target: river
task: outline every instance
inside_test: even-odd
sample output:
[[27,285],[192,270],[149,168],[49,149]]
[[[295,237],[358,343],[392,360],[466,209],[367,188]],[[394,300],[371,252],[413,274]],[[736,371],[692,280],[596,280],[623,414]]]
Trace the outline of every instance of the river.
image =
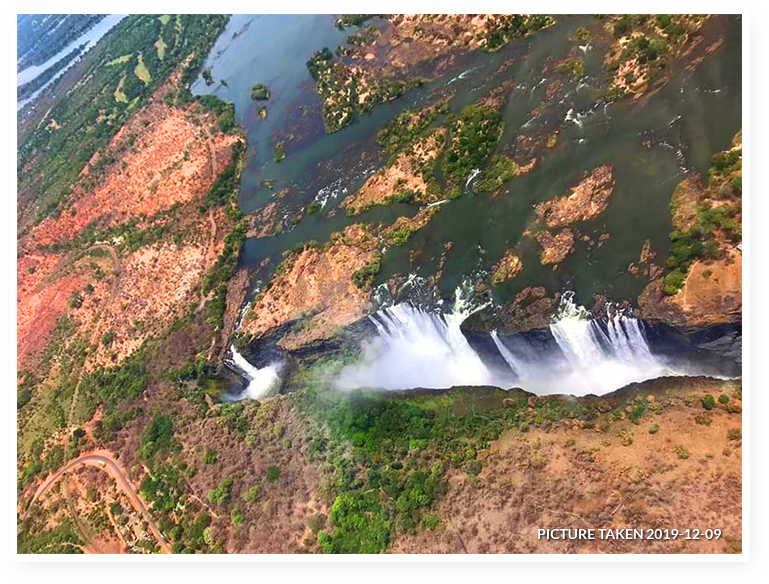
[[83,44],[86,45],[81,54],[52,76],[46,83],[27,98],[17,102],[17,110],[19,110],[34,99],[57,79],[102,38],[108,32],[128,15],[122,14],[108,15],[92,28],[71,42],[44,63],[37,66],[33,65],[17,73],[17,88],[33,80],[74,49]]
[[[563,57],[576,47],[570,36],[577,28],[601,26],[592,16],[555,17],[558,24],[492,54],[479,52],[459,56],[452,71],[358,119],[356,123],[328,136],[324,132],[317,94],[304,62],[324,45],[333,50],[350,32],[335,29],[333,16],[268,16],[235,15],[205,61],[215,82],[209,86],[200,77],[193,86],[194,93],[213,93],[235,104],[237,120],[248,134],[249,151],[238,200],[247,214],[261,208],[277,192],[287,188],[295,210],[317,200],[324,208],[279,235],[246,240],[241,262],[254,267],[268,258],[273,269],[284,251],[305,240],[328,241],[330,234],[356,221],[390,224],[400,215],[413,215],[417,208],[403,204],[376,207],[353,219],[334,211],[347,194],[354,192],[385,160],[374,139],[378,130],[404,109],[426,105],[441,90],[452,89],[450,108],[454,113],[511,79],[516,87],[502,112],[506,127],[498,151],[509,154],[517,137],[559,131],[557,145],[540,158],[535,170],[508,183],[496,198],[471,193],[443,205],[437,216],[404,246],[387,249],[378,283],[398,273],[417,283],[436,273],[438,257],[449,241],[453,245],[439,283],[443,315],[410,304],[391,304],[370,317],[375,329],[362,362],[345,368],[336,380],[340,387],[444,387],[456,384],[522,385],[539,393],[605,393],[632,382],[660,376],[704,373],[734,375],[739,366],[687,345],[668,358],[672,346],[666,332],[653,331],[654,343],[648,342],[644,323],[626,316],[593,323],[584,308],[599,293],[611,301],[634,301],[648,281],[627,272],[648,239],[659,259],[667,256],[671,228],[670,199],[675,187],[689,171],[705,174],[713,154],[728,147],[734,134],[741,128],[741,21],[734,17],[725,22],[725,42],[692,71],[680,66],[663,87],[645,99],[604,103],[607,79],[602,51],[588,44],[579,47],[586,73],[580,80],[542,71],[550,56]],[[465,339],[459,325],[478,305],[450,302],[456,292],[467,288],[468,279],[483,275],[514,245],[521,254],[526,269],[511,282],[494,288],[493,301],[502,305],[527,286],[544,286],[549,294],[569,290],[544,341],[487,334],[482,338]],[[564,194],[589,170],[601,164],[612,164],[616,187],[607,211],[574,227],[593,238],[593,245],[578,239],[574,251],[555,270],[539,262],[539,245],[523,235],[537,203]],[[238,354],[250,385],[239,397],[274,388],[277,362],[256,370]],[[563,99],[537,116],[532,114],[553,79],[563,80]],[[249,90],[256,82],[270,86],[267,121],[259,118]],[[287,159],[274,163],[272,149],[276,136],[298,131],[302,136],[286,144]],[[594,245],[602,233],[605,241]]]
[[[510,283],[495,288],[495,299],[502,303],[529,285],[543,285],[550,294],[567,288],[576,291],[575,301],[584,304],[597,292],[613,300],[635,300],[646,282],[627,273],[628,264],[637,260],[646,238],[660,258],[666,256],[671,225],[669,203],[674,188],[687,171],[706,172],[712,154],[727,147],[741,125],[741,22],[736,17],[726,23],[725,42],[691,73],[682,69],[649,100],[625,100],[594,108],[597,96],[605,90],[606,74],[600,53],[588,45],[582,49],[587,75],[576,81],[556,73],[541,75],[548,55],[565,55],[574,44],[568,37],[580,26],[596,26],[591,16],[556,17],[557,24],[524,40],[514,41],[495,54],[477,53],[463,56],[450,73],[381,107],[335,134],[324,134],[318,106],[319,99],[304,63],[315,50],[327,46],[333,50],[350,32],[335,29],[332,15],[275,16],[235,15],[205,61],[216,83],[209,87],[199,78],[192,88],[197,93],[214,93],[235,103],[237,118],[248,135],[249,156],[242,180],[240,203],[246,213],[265,205],[273,193],[289,187],[290,197],[302,207],[314,199],[327,203],[319,214],[305,217],[297,227],[274,237],[246,241],[242,262],[253,266],[270,256],[276,262],[283,251],[304,240],[326,241],[331,233],[354,221],[391,223],[399,214],[413,214],[416,208],[404,206],[376,207],[352,220],[340,212],[330,219],[325,215],[384,161],[372,141],[378,129],[407,107],[420,106],[431,92],[450,83],[455,91],[449,107],[455,112],[510,78],[517,86],[502,114],[507,126],[499,148],[503,153],[518,135],[564,124],[558,144],[531,173],[513,180],[491,205],[469,195],[445,205],[430,225],[414,234],[408,244],[388,251],[379,282],[397,273],[409,273],[409,253],[416,249],[432,260],[417,267],[417,275],[428,276],[436,272],[436,258],[449,240],[454,245],[440,283],[441,292],[448,297],[466,276],[489,270],[508,248],[521,242],[525,270]],[[608,210],[591,221],[577,226],[582,234],[608,233],[609,240],[596,249],[581,241],[556,271],[538,261],[539,245],[522,235],[537,202],[563,194],[589,169],[601,164],[613,164],[616,187]],[[274,163],[270,136],[287,130],[299,106],[312,112],[301,125],[302,139],[287,145],[287,160]],[[550,80],[564,78],[564,100],[545,114],[533,120],[530,111],[539,104]],[[249,89],[256,82],[267,83],[272,93],[267,121],[259,120]],[[502,74],[494,73],[509,58],[515,58],[514,65]],[[262,182],[270,179],[272,190]]]

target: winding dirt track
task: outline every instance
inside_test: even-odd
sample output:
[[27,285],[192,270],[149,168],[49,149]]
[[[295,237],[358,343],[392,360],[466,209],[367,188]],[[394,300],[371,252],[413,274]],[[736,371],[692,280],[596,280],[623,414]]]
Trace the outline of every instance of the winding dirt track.
[[63,272],[75,262],[83,257],[91,251],[100,250],[107,252],[109,254],[114,265],[114,270],[115,274],[119,273],[120,267],[120,260],[114,248],[108,244],[96,244],[84,249],[76,252],[70,256],[61,260],[51,273],[47,275],[34,292],[38,292],[53,281],[61,276]]
[[150,530],[164,553],[172,554],[171,548],[147,509],[145,504],[128,479],[124,469],[108,451],[100,450],[85,454],[69,462],[48,478],[39,486],[30,502],[30,506],[42,495],[46,492],[68,471],[82,465],[89,465],[103,470],[109,474],[128,497],[132,505],[137,512],[141,513],[148,525]]

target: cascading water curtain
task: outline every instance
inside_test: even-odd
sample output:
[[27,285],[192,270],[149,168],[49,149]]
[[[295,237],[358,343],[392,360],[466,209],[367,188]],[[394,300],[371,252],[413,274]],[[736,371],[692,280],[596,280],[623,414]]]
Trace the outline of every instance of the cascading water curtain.
[[574,395],[603,394],[632,383],[667,375],[679,375],[687,373],[672,368],[651,353],[639,320],[618,314],[604,322],[593,319],[588,311],[574,302],[572,293],[565,293],[549,330],[555,342],[550,348],[534,347],[522,337],[510,340],[501,338],[495,330],[490,333],[493,342],[509,369],[500,371],[488,367],[462,333],[461,324],[470,314],[484,307],[474,305],[464,286],[455,291],[455,301],[451,312],[442,315],[405,303],[383,309],[370,316],[378,335],[366,345],[362,362],[343,368],[336,380],[337,387],[348,389],[364,387],[391,389],[442,388],[463,385],[494,385],[505,388],[518,387],[541,394],[566,393]]

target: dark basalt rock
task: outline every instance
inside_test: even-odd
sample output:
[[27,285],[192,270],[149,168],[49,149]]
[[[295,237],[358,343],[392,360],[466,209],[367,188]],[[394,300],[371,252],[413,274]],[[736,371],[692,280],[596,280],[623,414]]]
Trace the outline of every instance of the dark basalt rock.
[[[493,371],[509,372],[509,366],[499,351],[490,333],[474,330],[462,331],[471,347],[476,351],[485,365]],[[524,332],[511,334],[503,333],[498,334],[501,341],[506,345],[524,340],[534,353],[557,350],[557,344],[549,328],[539,328]]]
[[645,333],[652,353],[663,356],[687,360],[695,364],[702,373],[722,376],[735,377],[741,376],[742,354],[742,345],[741,341],[742,329],[741,322],[715,325],[687,332],[683,332],[665,323],[658,321],[643,321]]
[[489,334],[478,333],[474,332],[466,332],[465,336],[470,345],[489,369],[499,371],[505,371],[509,369],[507,363],[497,349],[493,340]]
[[690,341],[701,349],[710,351],[714,353],[733,360],[736,363],[741,366],[742,362],[742,325],[740,321],[735,323],[728,323],[710,326],[691,333],[688,337]]
[[277,342],[283,335],[278,333],[269,336],[254,340],[250,342],[239,350],[243,357],[256,368],[261,368],[280,360],[285,360],[286,353],[280,349]]
[[224,360],[219,365],[217,369],[217,376],[225,381],[225,396],[231,396],[236,395],[245,390],[248,385],[248,381],[228,360]]

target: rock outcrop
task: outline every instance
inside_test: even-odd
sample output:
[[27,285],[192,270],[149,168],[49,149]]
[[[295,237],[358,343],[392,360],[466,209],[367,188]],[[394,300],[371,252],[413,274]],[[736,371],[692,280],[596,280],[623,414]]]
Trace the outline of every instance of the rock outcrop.
[[551,228],[562,227],[578,221],[583,221],[591,219],[604,211],[607,207],[615,185],[611,166],[604,165],[596,168],[573,189],[569,195],[542,202],[536,206],[536,215]]

